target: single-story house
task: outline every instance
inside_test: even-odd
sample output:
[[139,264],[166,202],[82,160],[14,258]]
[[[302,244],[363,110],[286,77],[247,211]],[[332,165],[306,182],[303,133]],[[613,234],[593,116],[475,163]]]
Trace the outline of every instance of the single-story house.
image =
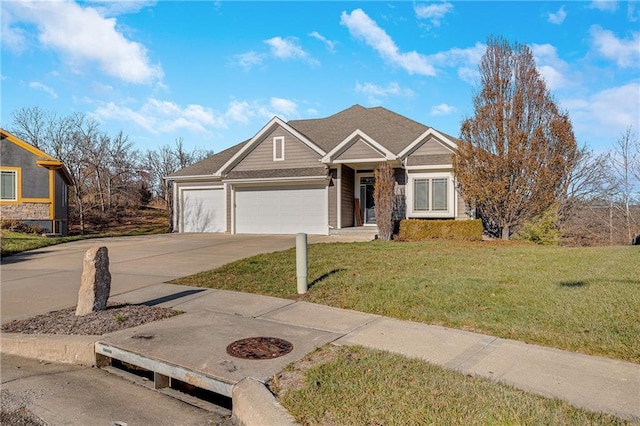
[[176,232],[214,232],[264,234],[330,234],[332,230],[360,226],[376,226],[374,205],[374,170],[381,162],[389,162],[395,170],[397,205],[396,218],[450,219],[468,219],[471,215],[457,191],[452,170],[452,153],[457,149],[457,139],[382,107],[367,108],[356,105],[326,118],[284,121],[275,116],[253,137],[166,177],[173,185],[173,227]]
[[0,218],[5,219],[13,219],[31,226],[42,228],[45,233],[64,235],[68,234],[68,187],[72,185],[71,176],[63,163],[30,144],[20,139],[7,131],[0,129],[0,173],[1,177],[0,202]]

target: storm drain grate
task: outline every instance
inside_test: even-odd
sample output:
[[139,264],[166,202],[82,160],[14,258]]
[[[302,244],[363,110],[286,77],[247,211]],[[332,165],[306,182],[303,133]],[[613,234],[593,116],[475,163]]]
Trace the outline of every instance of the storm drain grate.
[[286,355],[293,350],[293,344],[283,339],[272,337],[252,337],[235,341],[228,345],[226,349],[227,353],[232,356],[237,358],[258,360],[271,359]]

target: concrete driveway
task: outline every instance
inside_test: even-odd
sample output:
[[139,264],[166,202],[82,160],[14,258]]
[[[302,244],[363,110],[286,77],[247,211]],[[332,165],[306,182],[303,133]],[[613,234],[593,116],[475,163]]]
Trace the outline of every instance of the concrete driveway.
[[95,245],[105,246],[109,249],[110,269],[112,274],[111,295],[116,295],[198,272],[213,269],[229,262],[257,254],[283,250],[295,246],[295,236],[277,236],[206,234],[163,234],[159,235],[82,240],[35,250],[4,258],[0,271],[1,323],[16,319],[26,318],[46,312],[76,306],[81,277],[83,256],[87,249]]

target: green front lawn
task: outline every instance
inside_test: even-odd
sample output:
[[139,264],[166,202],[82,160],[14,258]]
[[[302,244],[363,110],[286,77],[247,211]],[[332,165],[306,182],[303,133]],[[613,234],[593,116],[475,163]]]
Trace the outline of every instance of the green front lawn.
[[440,368],[419,360],[360,347],[336,347],[329,344],[288,368],[270,384],[282,404],[301,424],[308,425],[526,425],[614,425],[634,424],[608,415],[594,413],[571,406],[564,402],[535,395],[479,377],[472,377]]
[[[640,277],[640,247],[623,247],[572,248],[500,242],[459,242],[437,241],[419,243],[375,242],[365,243],[341,243],[309,245],[309,279],[313,284],[308,293],[300,298],[306,301],[415,321],[468,330],[521,341],[640,363]],[[175,280],[177,284],[234,290],[296,299],[295,249],[256,256],[229,264],[218,269]]]

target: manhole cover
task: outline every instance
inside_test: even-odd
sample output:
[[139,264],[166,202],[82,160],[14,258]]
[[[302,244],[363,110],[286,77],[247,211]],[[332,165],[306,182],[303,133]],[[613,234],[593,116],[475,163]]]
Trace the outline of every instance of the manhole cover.
[[259,360],[276,358],[287,354],[293,350],[293,344],[285,340],[273,337],[252,337],[235,341],[228,345],[226,349],[228,354],[234,357],[246,359],[252,359]]

